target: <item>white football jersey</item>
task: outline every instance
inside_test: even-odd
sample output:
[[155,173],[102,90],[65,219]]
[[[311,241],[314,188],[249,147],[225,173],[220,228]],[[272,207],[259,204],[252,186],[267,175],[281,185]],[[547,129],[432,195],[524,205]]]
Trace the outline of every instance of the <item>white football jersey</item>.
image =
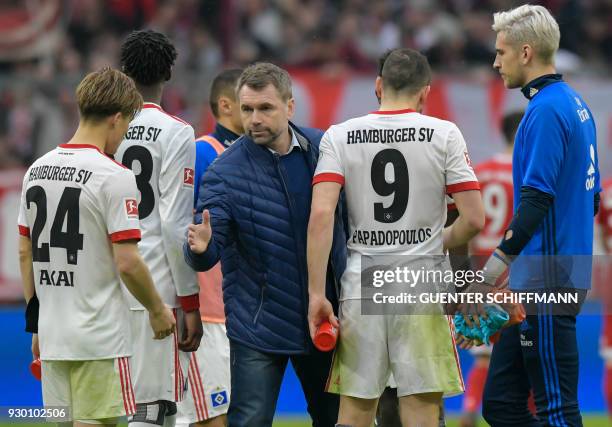
[[[189,124],[165,112],[158,104],[144,103],[143,108],[131,122],[125,138],[115,155],[115,159],[133,171],[136,177],[136,182],[141,195],[141,200],[138,206],[142,239],[139,243],[139,249],[152,275],[153,281],[164,302],[171,307],[179,306],[177,296],[187,296],[199,293],[199,287],[195,271],[184,262],[183,249],[188,225],[193,221],[193,204],[195,152],[194,131]],[[129,295],[130,306],[134,309],[145,309],[136,299]]]
[[128,356],[132,353],[128,319],[129,307],[122,291],[119,275],[114,263],[111,242],[140,239],[138,212],[139,197],[134,174],[128,169],[112,160],[92,145],[63,144],[37,160],[28,170],[24,178],[18,222],[20,234],[31,238],[35,289],[40,305],[38,328],[42,360],[91,360]]
[[455,124],[409,110],[379,111],[332,126],[323,136],[320,146],[320,156],[313,183],[328,181],[343,184],[347,202],[350,235],[348,240],[349,258],[342,284],[342,299],[360,298],[360,255],[443,255],[442,231],[446,221],[447,207],[446,195],[461,191],[479,189],[478,182],[472,169],[463,136]]

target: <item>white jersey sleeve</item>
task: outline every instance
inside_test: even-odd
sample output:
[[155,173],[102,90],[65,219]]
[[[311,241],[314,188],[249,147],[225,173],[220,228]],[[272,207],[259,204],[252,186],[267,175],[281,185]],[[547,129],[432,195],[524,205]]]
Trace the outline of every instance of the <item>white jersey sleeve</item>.
[[479,190],[479,185],[477,179],[471,164],[465,140],[456,125],[452,124],[449,130],[447,138],[447,145],[445,166],[446,188],[447,194],[470,190]]
[[104,211],[108,234],[112,242],[114,243],[126,240],[140,240],[141,236],[139,224],[138,207],[140,195],[136,185],[134,174],[129,169],[124,169],[119,172],[109,176],[103,185],[102,195],[104,202]]
[[313,180],[313,184],[321,182],[336,182],[344,186],[345,173],[342,156],[337,147],[334,143],[331,128],[322,137],[319,148],[319,158]]
[[196,151],[194,132],[192,126],[184,126],[164,148],[159,179],[159,213],[161,221],[162,241],[177,294],[180,297],[198,294],[199,286],[194,271],[185,263],[183,255],[183,245],[188,225],[192,222],[194,171]]

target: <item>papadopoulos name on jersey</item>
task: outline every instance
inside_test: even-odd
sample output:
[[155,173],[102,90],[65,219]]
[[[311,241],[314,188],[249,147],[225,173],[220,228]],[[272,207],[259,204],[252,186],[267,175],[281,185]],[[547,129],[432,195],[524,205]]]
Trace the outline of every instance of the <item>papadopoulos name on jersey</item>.
[[395,230],[354,230],[352,237],[352,242],[358,244],[372,246],[383,246],[404,245],[419,244],[424,242],[431,238],[432,233],[432,229],[428,227],[426,228]]
[[384,144],[406,142],[431,142],[434,135],[434,129],[430,128],[417,128],[412,127],[408,128],[386,129],[359,129],[349,130],[346,135],[346,144],[373,143],[380,143]]

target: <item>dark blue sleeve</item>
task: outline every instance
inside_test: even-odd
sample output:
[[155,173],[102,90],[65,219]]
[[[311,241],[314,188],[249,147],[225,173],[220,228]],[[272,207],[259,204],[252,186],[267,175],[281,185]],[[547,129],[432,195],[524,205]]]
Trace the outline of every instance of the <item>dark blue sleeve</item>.
[[523,155],[521,159],[522,168],[525,172],[521,185],[533,188],[556,197],[557,179],[566,154],[569,137],[569,126],[560,112],[556,111],[553,105],[545,104],[534,107],[525,119],[523,135]]
[[509,233],[504,233],[504,237],[498,248],[507,255],[512,256],[516,256],[520,254],[524,248],[529,242],[545,218],[547,213],[555,199],[549,194],[527,186],[521,187],[520,201],[516,213],[505,231],[511,230],[510,237],[506,238]]
[[194,207],[196,207],[202,178],[204,174],[210,165],[217,157],[217,152],[207,141],[197,140],[196,143],[196,151],[195,174],[194,197]]
[[195,223],[201,223],[203,210],[208,208],[210,215],[212,234],[211,240],[206,251],[199,255],[192,252],[186,242],[184,245],[184,256],[187,263],[196,271],[206,271],[213,267],[219,260],[223,249],[231,243],[231,228],[233,223],[226,183],[219,175],[214,168],[210,168],[203,176],[203,184],[198,199],[196,208]]

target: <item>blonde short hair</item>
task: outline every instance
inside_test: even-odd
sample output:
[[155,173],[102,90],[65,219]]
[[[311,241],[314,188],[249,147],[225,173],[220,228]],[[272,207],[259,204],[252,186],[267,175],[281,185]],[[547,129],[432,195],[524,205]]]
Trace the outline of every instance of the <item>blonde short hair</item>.
[[120,71],[106,67],[89,74],[81,81],[76,90],[76,98],[80,114],[82,119],[96,121],[120,112],[126,117],[132,117],[142,108],[143,100],[132,79]]
[[553,63],[554,56],[559,47],[560,35],[559,27],[555,19],[545,7],[537,5],[530,5],[528,4],[506,11],[493,14],[494,23],[492,27],[496,33],[504,32],[509,43],[514,45],[523,44],[528,44],[534,48],[535,53],[543,62],[548,64]]

